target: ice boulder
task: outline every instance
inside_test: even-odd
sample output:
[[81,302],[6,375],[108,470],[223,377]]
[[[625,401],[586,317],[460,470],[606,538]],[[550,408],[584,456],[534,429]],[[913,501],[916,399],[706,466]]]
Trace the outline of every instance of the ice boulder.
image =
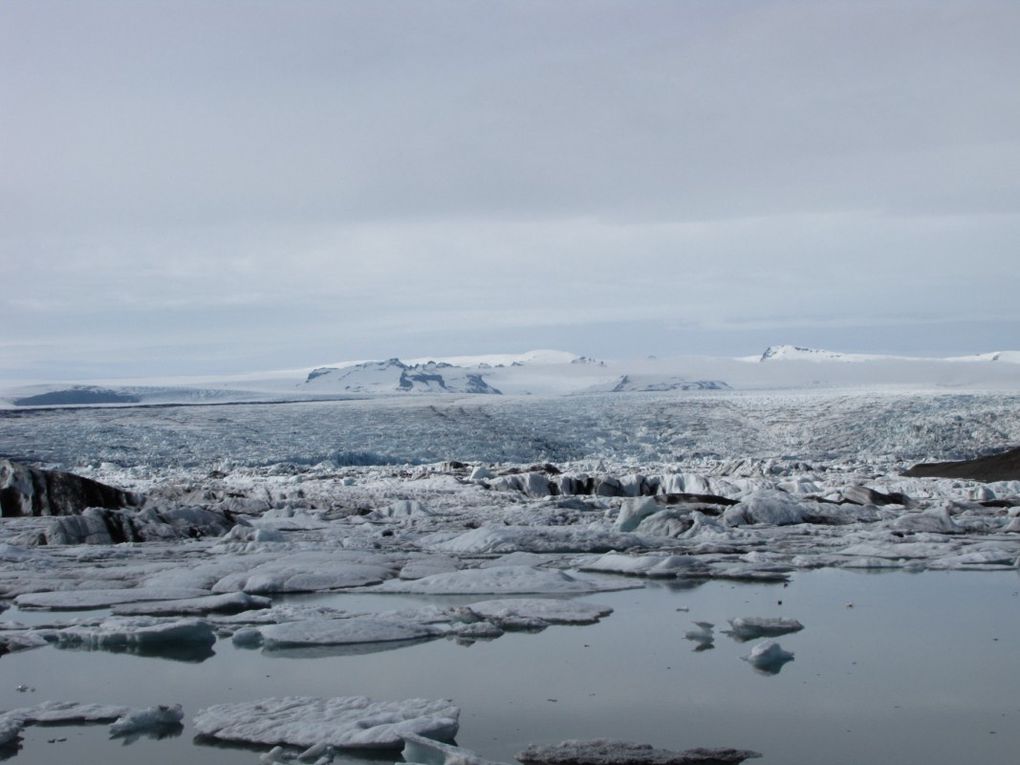
[[403,734],[404,747],[402,754],[404,763],[411,765],[501,765],[484,759],[469,750],[414,734]]
[[754,646],[748,656],[744,657],[756,670],[765,674],[778,674],[785,664],[794,659],[794,654],[786,651],[775,641],[765,641]]
[[248,702],[221,704],[201,710],[194,719],[194,725],[200,736],[218,740],[268,746],[285,745],[307,748],[317,745],[332,746],[339,749],[400,749],[404,744],[403,736],[413,734],[439,739],[452,740],[458,731],[459,708],[447,700],[412,699],[399,701],[374,701],[366,697],[317,698],[313,697],[280,697]]
[[897,518],[892,525],[896,531],[914,533],[958,534],[964,531],[950,516],[948,506],[938,509],[933,509],[920,512],[905,513]]
[[765,524],[779,526],[803,523],[811,513],[811,509],[793,496],[785,492],[772,489],[764,489],[753,492],[737,504],[730,507],[723,513],[723,520],[729,527],[755,524]]
[[138,734],[150,731],[158,731],[179,726],[183,717],[183,712],[180,704],[162,705],[133,710],[119,717],[110,727],[110,736],[117,737]]
[[623,501],[614,526],[617,531],[624,532],[630,532],[635,531],[644,519],[660,511],[660,506],[651,498],[630,498]]

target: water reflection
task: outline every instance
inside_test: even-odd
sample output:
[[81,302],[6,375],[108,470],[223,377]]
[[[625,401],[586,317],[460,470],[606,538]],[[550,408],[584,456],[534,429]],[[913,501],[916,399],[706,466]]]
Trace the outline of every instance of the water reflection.
[[185,727],[180,723],[167,723],[154,726],[150,729],[135,731],[125,735],[111,735],[111,738],[115,738],[120,739],[125,746],[132,744],[142,739],[161,740],[180,737]]
[[145,658],[155,658],[188,663],[201,663],[216,655],[211,645],[196,643],[166,643],[160,644],[138,646],[134,645],[120,645],[99,647],[84,645],[58,645],[59,649],[74,652],[98,652],[118,654],[125,654]]
[[264,648],[262,654],[269,658],[300,659],[309,659],[333,657],[347,657],[365,655],[390,651],[430,642],[436,638],[427,637],[407,640],[337,645],[327,645],[275,648]]

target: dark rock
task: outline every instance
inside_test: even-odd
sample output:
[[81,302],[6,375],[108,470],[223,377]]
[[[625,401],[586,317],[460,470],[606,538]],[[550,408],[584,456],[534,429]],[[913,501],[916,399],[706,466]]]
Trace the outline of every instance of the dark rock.
[[1020,447],[1002,453],[959,462],[923,463],[915,465],[903,474],[909,477],[933,477],[967,479],[989,482],[999,481],[1020,480]]
[[898,492],[885,493],[863,486],[853,486],[842,491],[844,501],[854,504],[865,505],[883,506],[894,504],[909,507],[913,506],[913,500],[906,495]]
[[662,504],[668,505],[683,504],[703,504],[728,506],[738,504],[738,500],[731,499],[717,495],[709,494],[681,493],[668,493],[655,496],[656,501]]
[[17,398],[11,402],[16,406],[54,406],[110,404],[127,404],[140,403],[141,399],[137,396],[92,386],[76,386],[69,389],[53,391],[32,396]]
[[75,515],[89,507],[112,508],[123,508],[137,505],[141,501],[137,495],[70,473],[32,468],[6,460],[0,460],[0,516],[7,517]]
[[88,508],[78,515],[55,518],[40,543],[52,545],[111,544],[160,540],[165,541],[223,535],[238,523],[243,523],[226,511],[217,511],[196,507],[177,507],[160,509],[150,507],[143,510]]

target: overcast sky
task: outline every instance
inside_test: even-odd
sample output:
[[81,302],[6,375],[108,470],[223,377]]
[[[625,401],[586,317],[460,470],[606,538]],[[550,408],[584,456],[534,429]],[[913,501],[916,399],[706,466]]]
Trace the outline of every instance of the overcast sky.
[[786,342],[850,351],[953,354],[1020,347],[1020,44],[1020,3],[975,0],[806,2],[486,0],[134,2],[4,0],[0,10],[0,378],[24,380],[231,372],[312,365],[351,358],[502,352],[549,346],[607,358],[699,353],[741,355]]

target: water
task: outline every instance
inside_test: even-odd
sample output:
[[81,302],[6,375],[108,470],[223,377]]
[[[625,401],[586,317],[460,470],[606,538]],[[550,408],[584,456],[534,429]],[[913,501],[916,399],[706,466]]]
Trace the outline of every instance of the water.
[[[48,648],[0,657],[0,709],[54,699],[138,705],[181,702],[187,723],[179,736],[158,740],[108,741],[106,726],[28,728],[15,762],[29,765],[69,759],[86,763],[257,763],[256,750],[195,745],[189,719],[204,705],[279,695],[368,695],[375,698],[446,697],[463,707],[458,743],[492,759],[507,761],[528,744],[574,738],[615,737],[677,749],[699,746],[732,746],[762,751],[764,765],[857,765],[864,762],[1013,764],[1020,749],[1020,656],[1013,645],[1020,628],[1020,578],[1014,573],[863,574],[826,570],[798,574],[788,586],[708,583],[692,588],[658,586],[588,597],[617,611],[597,626],[550,628],[539,634],[516,633],[466,647],[446,639],[373,653],[297,658],[236,649],[227,640],[216,643],[214,656],[200,663]],[[751,649],[719,633],[726,619],[740,616],[785,616],[802,620],[806,629],[778,640],[797,657],[776,676],[761,675],[740,658]],[[392,608],[429,599],[331,594],[316,599],[349,608]],[[682,636],[694,619],[717,624],[715,648],[697,653]],[[35,693],[16,692],[19,682],[35,687]],[[16,620],[20,614],[4,613],[0,619]]]

